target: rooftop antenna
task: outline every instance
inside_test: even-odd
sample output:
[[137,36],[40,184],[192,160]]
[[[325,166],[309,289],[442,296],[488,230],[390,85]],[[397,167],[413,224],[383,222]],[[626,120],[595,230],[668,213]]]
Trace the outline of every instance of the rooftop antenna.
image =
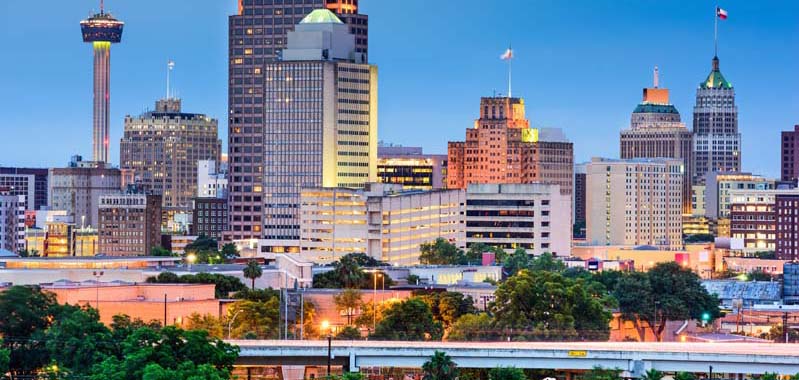
[[654,67],[653,76],[653,80],[654,88],[658,88],[659,84],[659,71],[657,66]]
[[100,0],[100,14],[103,14],[104,12],[104,0]]
[[167,72],[166,89],[166,100],[170,99],[170,74],[176,64],[170,59],[167,64],[168,68]]

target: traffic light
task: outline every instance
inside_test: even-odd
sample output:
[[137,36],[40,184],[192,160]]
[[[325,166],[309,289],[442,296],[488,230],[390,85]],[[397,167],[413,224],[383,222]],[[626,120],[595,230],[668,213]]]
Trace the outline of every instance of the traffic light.
[[701,317],[703,322],[708,323],[710,319],[710,314],[708,312],[704,312]]

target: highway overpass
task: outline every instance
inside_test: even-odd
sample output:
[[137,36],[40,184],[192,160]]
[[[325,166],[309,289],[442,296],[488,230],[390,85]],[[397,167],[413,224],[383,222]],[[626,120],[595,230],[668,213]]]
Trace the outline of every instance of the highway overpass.
[[[375,341],[332,341],[332,364],[356,371],[363,367],[398,367],[419,368],[437,350],[446,352],[460,368],[493,368],[499,366],[514,366],[520,368],[573,370],[584,370],[597,366],[626,370],[631,377],[639,376],[648,369],[655,369],[666,372],[681,371],[704,373],[713,365],[713,373],[748,374],[762,374],[766,372],[785,374],[799,374],[799,344],[749,343],[676,343],[617,342],[422,342]],[[310,365],[323,366],[327,365],[328,341],[232,340],[228,342],[238,345],[241,350],[237,365],[243,366],[294,365]]]

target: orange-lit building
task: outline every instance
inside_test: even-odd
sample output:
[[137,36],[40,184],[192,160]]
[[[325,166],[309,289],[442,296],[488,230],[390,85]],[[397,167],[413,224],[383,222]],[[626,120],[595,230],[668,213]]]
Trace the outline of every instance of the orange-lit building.
[[183,325],[189,316],[194,313],[219,317],[221,313],[220,301],[214,298],[214,284],[132,284],[84,282],[78,283],[64,281],[42,286],[43,290],[49,291],[55,294],[59,303],[63,303],[75,305],[89,305],[99,309],[101,323],[110,324],[114,315],[123,314],[146,321],[156,320],[162,323],[166,317],[167,324]]
[[498,97],[483,97],[480,106],[480,117],[472,128],[466,129],[466,141],[448,143],[447,187],[451,189],[464,189],[470,184],[482,184],[523,183],[543,182],[559,184],[563,195],[571,195],[573,187],[573,144],[569,142],[558,131],[530,128],[529,120],[525,118],[524,100],[520,98]]

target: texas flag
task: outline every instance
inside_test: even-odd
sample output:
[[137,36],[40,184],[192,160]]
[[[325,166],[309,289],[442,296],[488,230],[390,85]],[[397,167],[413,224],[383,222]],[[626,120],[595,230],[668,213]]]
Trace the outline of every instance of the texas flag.
[[513,58],[513,50],[510,48],[509,48],[499,57],[503,60],[509,60]]
[[728,16],[727,11],[719,7],[717,7],[717,16],[719,19],[726,20]]

